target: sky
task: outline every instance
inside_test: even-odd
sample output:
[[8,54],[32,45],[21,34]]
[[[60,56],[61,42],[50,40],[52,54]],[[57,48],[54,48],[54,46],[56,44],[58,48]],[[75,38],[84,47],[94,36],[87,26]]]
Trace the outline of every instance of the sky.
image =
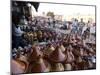
[[43,12],[47,13],[49,11],[54,12],[55,15],[63,15],[64,17],[62,18],[67,18],[68,20],[70,16],[70,18],[75,17],[79,17],[77,16],[87,18],[91,18],[95,19],[95,7],[91,6],[87,6],[77,5],[72,5],[62,4],[58,4],[44,3],[40,3],[38,10],[38,13],[36,14],[42,15]]

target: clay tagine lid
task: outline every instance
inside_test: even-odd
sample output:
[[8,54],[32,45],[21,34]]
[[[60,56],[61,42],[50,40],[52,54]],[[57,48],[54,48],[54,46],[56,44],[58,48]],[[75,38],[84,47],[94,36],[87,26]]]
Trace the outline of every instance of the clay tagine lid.
[[35,46],[33,46],[32,49],[33,51],[29,57],[30,61],[37,61],[37,59],[39,56],[43,56],[43,53],[41,52],[39,47]]
[[44,72],[49,72],[50,70],[50,64],[40,56],[39,56],[37,61],[32,64],[32,67],[31,72],[37,73]]
[[18,74],[25,73],[26,67],[26,66],[25,62],[18,60],[11,60],[11,70],[12,74]]
[[76,36],[76,40],[80,41],[81,39],[81,37],[77,35]]
[[70,49],[66,49],[65,53],[66,57],[66,61],[65,59],[64,64],[66,64],[70,63],[74,61],[74,56],[71,50]]
[[62,51],[63,53],[65,50],[65,46],[64,48],[63,44],[60,44],[60,48]]
[[52,44],[49,44],[47,48],[44,52],[46,55],[50,55],[55,49]]
[[[69,45],[67,49],[73,51],[73,49],[72,45]],[[65,49],[65,51],[66,51],[66,50]]]
[[55,71],[53,72],[58,71],[64,71],[64,67],[62,63],[56,63],[52,65],[52,67],[51,71]]
[[59,62],[57,63],[62,62],[66,59],[66,57],[59,47],[58,45],[55,50],[50,54],[49,59],[53,62]]
[[64,64],[64,70],[68,71],[72,70],[72,65],[68,63],[66,64]]

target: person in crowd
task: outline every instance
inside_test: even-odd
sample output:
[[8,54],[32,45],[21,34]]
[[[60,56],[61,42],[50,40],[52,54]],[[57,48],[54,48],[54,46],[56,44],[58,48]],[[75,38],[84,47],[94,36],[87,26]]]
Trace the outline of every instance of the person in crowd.
[[50,26],[51,25],[50,22],[50,18],[48,18],[48,25]]
[[78,20],[76,19],[75,18],[72,22],[72,32],[71,30],[72,34],[79,32],[78,31]]
[[82,31],[82,35],[86,37],[85,38],[93,40],[94,39],[95,41],[95,23],[91,23],[89,20],[88,23],[84,26]]
[[53,19],[53,27],[55,27],[55,19]]
[[24,15],[23,15],[20,20],[20,23],[24,25],[27,25],[28,23],[28,22],[25,17]]
[[84,20],[83,22],[83,18],[81,18],[81,21],[79,23],[79,35],[83,34],[82,33],[83,28],[85,25]]
[[96,25],[97,24],[93,23],[90,28],[90,38],[91,40],[95,40],[96,32]]
[[82,30],[82,33],[81,34],[83,39],[86,39],[88,36],[90,29],[89,31],[88,24],[85,24]]
[[63,24],[63,29],[67,29],[68,28],[68,24],[67,21],[64,21]]
[[87,28],[84,33],[87,33],[84,35],[88,38],[90,38],[90,28],[92,25],[93,24],[89,21],[88,20],[87,27]]
[[16,13],[12,15],[12,41],[13,39],[12,43],[13,43],[12,47],[14,48],[18,48],[18,46],[22,46],[23,47],[25,43],[23,43],[22,34],[24,33],[21,29],[19,25],[20,19],[19,15]]

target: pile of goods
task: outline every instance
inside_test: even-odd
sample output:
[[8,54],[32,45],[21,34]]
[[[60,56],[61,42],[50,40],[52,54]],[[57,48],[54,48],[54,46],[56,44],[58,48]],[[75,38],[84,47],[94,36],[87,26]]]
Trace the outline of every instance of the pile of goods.
[[23,34],[23,38],[30,44],[33,44],[35,42],[44,42],[51,41],[55,40],[56,34],[56,33],[52,31],[48,31],[38,30],[40,31],[28,32],[27,32]]
[[[24,73],[32,73],[49,72],[63,71],[76,70],[81,70],[92,69],[96,68],[96,45],[92,43],[88,43],[83,40],[80,40],[82,39],[78,36],[77,35],[73,36],[73,35],[68,36],[70,35],[63,37],[64,38],[59,41],[51,42],[44,44],[46,43],[42,44],[36,43],[32,45],[25,46],[24,48],[20,47],[19,46],[17,50],[15,47],[12,51],[12,59],[11,63],[12,71],[13,74]],[[44,34],[48,35],[45,33],[43,33],[39,31],[40,32],[27,33],[28,36],[28,34],[33,37],[34,36],[33,40],[40,39]],[[45,37],[44,37],[44,38],[48,39]],[[31,35],[34,34],[36,35]],[[51,35],[53,35],[52,33]]]

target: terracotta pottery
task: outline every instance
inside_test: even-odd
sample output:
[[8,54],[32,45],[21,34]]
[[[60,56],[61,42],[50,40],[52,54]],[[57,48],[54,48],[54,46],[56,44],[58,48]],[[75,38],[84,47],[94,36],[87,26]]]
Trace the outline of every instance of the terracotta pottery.
[[77,35],[76,34],[76,39],[77,41],[81,41],[81,37]]
[[88,61],[88,68],[91,68],[89,69],[93,68],[93,63],[90,61]]
[[95,54],[95,51],[91,48],[90,47],[89,51],[91,54]]
[[78,63],[82,62],[82,59],[79,55],[78,58],[76,60],[77,64]]
[[43,54],[40,50],[40,48],[36,46],[33,46],[32,49],[33,51],[29,57],[29,62],[37,61],[37,59],[39,56],[43,56]]
[[83,70],[88,69],[88,63],[84,61],[80,61],[82,62],[77,63],[78,70]]
[[66,57],[66,60],[64,62],[65,64],[70,63],[72,63],[74,60],[75,59],[73,54],[71,50],[69,49],[70,50],[66,49],[65,53]]
[[60,46],[60,48],[62,51],[63,53],[65,50],[65,48],[62,43]]
[[75,60],[74,56],[72,52],[72,49],[71,51],[69,47],[68,50],[67,48],[65,52],[66,58],[66,60],[64,62],[64,69],[67,70],[72,70],[72,66],[71,63]]
[[50,67],[51,67],[49,63],[40,56],[39,56],[36,62],[33,62],[31,70],[31,72],[37,73],[38,71],[38,73],[43,72],[49,72],[50,71]]
[[53,62],[63,62],[66,58],[65,54],[62,52],[59,46],[57,46],[55,50],[49,55],[49,59]]
[[84,49],[82,48],[80,48],[80,56],[84,56]]
[[17,74],[26,73],[27,67],[27,66],[26,62],[18,60],[11,60],[11,70],[12,74]]
[[71,70],[72,70],[72,65],[69,63],[65,64],[64,65],[64,70],[68,71]]
[[56,49],[50,44],[44,52],[46,55],[49,55]]
[[35,31],[33,34],[34,39],[35,38],[37,38],[37,33]]
[[88,56],[88,53],[86,49],[83,54],[84,56]]
[[69,45],[67,49],[71,51],[73,51],[73,49],[72,45]]
[[33,32],[33,40],[36,41],[37,41],[37,33],[35,32]]
[[20,55],[18,59],[17,57],[17,60],[23,61],[27,63],[28,65],[28,59],[27,61],[28,58],[26,56],[22,55]]
[[74,39],[72,39],[70,38],[68,42],[68,43],[73,44],[74,43]]
[[55,72],[58,71],[59,72],[60,71],[64,71],[64,67],[62,63],[54,63],[52,66],[52,70],[50,70]]

